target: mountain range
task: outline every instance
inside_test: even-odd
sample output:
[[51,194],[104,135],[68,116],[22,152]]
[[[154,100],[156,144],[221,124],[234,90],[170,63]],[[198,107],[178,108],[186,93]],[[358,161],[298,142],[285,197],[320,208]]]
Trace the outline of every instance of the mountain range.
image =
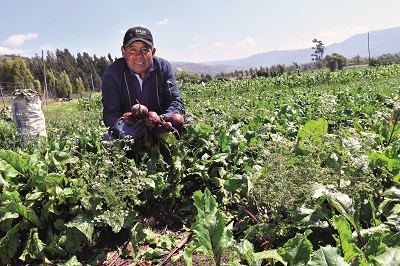
[[[229,60],[199,63],[177,62],[171,62],[173,68],[175,72],[180,71],[185,71],[189,73],[206,74],[213,76],[222,72],[226,73],[231,72],[249,69],[250,68],[269,67],[273,65],[284,64],[288,66],[294,63],[301,64],[312,63],[311,54],[314,52],[311,45],[309,48],[294,50],[277,50],[256,54],[246,58]],[[325,55],[336,53],[340,54],[349,59],[358,56],[367,58],[369,57],[377,57],[384,54],[395,54],[400,53],[400,27],[390,28],[391,29],[376,30],[365,33],[357,34],[350,37],[339,43],[334,43],[325,47]]]

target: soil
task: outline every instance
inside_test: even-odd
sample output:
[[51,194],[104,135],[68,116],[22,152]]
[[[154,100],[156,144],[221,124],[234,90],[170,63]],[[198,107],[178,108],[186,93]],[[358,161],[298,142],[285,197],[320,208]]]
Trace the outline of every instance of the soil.
[[[87,258],[83,260],[96,257],[99,258],[99,265],[110,266],[126,266],[131,265],[136,262],[138,266],[148,266],[152,265],[163,266],[185,266],[186,263],[183,257],[183,251],[189,244],[191,239],[189,232],[184,232],[185,236],[182,238],[182,232],[177,232],[174,238],[180,240],[180,242],[168,255],[164,255],[159,262],[155,262],[143,260],[139,262],[134,260],[135,254],[132,247],[128,234],[119,234],[111,236],[102,243],[93,248],[90,252],[86,254]],[[206,266],[213,265],[212,259],[209,256],[199,252],[194,251],[192,257],[192,266]],[[226,250],[222,255],[221,262],[229,263],[229,250]],[[171,257],[179,255],[180,255],[179,260],[172,262]],[[140,249],[147,249],[147,246],[141,246]],[[97,255],[101,253],[101,256]]]

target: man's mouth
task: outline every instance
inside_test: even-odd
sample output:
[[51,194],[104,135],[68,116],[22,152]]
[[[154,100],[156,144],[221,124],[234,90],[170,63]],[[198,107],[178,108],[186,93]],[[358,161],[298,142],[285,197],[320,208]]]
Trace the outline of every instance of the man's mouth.
[[143,65],[145,63],[142,61],[140,62],[134,62],[134,64],[139,65]]

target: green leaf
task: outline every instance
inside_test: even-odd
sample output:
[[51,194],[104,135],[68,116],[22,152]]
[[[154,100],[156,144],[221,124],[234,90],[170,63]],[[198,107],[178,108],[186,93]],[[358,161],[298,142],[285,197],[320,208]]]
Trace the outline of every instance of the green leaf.
[[36,214],[32,209],[28,208],[20,203],[14,202],[12,202],[5,206],[6,211],[17,213],[35,225],[35,226],[40,227],[40,223]]
[[353,243],[352,242],[352,233],[350,229],[350,227],[346,220],[343,216],[334,216],[332,219],[337,230],[338,230],[340,242],[341,243],[342,253],[344,254],[344,258],[347,263],[350,263],[353,259],[355,257],[362,255],[362,253],[358,247]]
[[359,220],[359,216],[360,202],[359,197],[356,197],[352,198],[347,195],[342,193],[337,192],[335,193],[330,193],[327,198],[332,204],[335,208],[337,210],[347,219],[357,232],[359,232],[361,225],[360,227]]
[[26,246],[21,256],[19,257],[22,261],[27,262],[36,259],[43,261],[47,260],[46,259],[44,252],[44,244],[39,238],[37,228],[31,228],[28,238],[26,242]]
[[94,225],[92,221],[92,218],[84,214],[80,214],[82,215],[77,215],[74,219],[66,224],[67,227],[70,228],[75,228],[84,234],[89,241],[92,240],[92,237],[94,229]]
[[17,176],[21,173],[20,172],[16,170],[13,166],[6,161],[0,158],[0,172],[4,176],[5,180],[1,183],[12,180],[10,179]]
[[78,266],[85,265],[78,261],[78,260],[76,256],[71,257],[66,263],[57,264],[60,266]]
[[11,230],[7,231],[4,237],[0,239],[0,256],[2,264],[6,264],[11,262],[11,258],[13,258],[17,251],[19,247],[21,242],[20,238],[19,227],[20,224],[18,222]]
[[196,242],[196,250],[204,253],[210,256],[215,264],[219,265],[222,253],[226,249],[232,245],[234,239],[231,231],[226,228],[227,221],[220,211],[218,210],[216,201],[207,187],[203,193],[197,190],[194,194],[194,204],[197,209],[196,222],[191,227],[194,233],[194,238]]
[[264,261],[263,260],[273,259],[274,261],[278,261],[282,263],[282,264],[286,266],[287,264],[287,262],[281,257],[277,251],[278,250],[267,250],[263,251],[254,253],[254,257],[258,260]]
[[282,248],[279,249],[278,252],[289,265],[307,265],[308,261],[310,260],[310,256],[313,249],[312,243],[306,238],[311,232],[311,230],[307,230],[303,235],[297,235],[285,243]]
[[317,119],[319,120],[312,120],[308,122],[299,130],[298,135],[298,136],[301,140],[306,141],[322,142],[322,136],[328,132],[328,122],[325,120],[321,118]]
[[60,238],[60,246],[63,246],[66,251],[67,252],[71,254],[75,254],[82,251],[82,244],[88,241],[87,237],[81,232],[81,231],[74,227],[70,227],[72,228],[67,228],[66,233],[65,235]]
[[4,151],[0,151],[0,163],[1,167],[0,168],[4,168],[4,172],[6,180],[11,177],[15,177],[20,174],[21,175],[25,175],[26,169],[30,167],[29,166],[30,155],[25,153],[23,154],[22,155],[16,152],[9,150],[2,150]]
[[385,243],[383,243],[384,238],[390,234],[388,233],[384,233],[379,231],[374,233],[374,234],[369,240],[363,248],[362,250],[364,254],[364,256],[369,260],[367,261],[372,261],[374,257],[378,256],[380,254],[384,253],[387,247]]
[[346,263],[346,262],[344,258],[339,255],[339,251],[336,247],[326,246],[327,247],[322,247],[313,253],[310,262],[306,265],[311,266],[347,266],[350,264]]
[[374,258],[374,262],[375,261],[379,263],[379,265],[392,266],[400,266],[400,248],[387,248],[385,252]]

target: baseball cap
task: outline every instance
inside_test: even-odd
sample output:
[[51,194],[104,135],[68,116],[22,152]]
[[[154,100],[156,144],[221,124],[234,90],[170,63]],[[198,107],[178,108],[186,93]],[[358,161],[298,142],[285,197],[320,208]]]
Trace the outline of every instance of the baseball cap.
[[147,28],[141,27],[135,27],[128,29],[124,36],[123,45],[126,49],[129,45],[136,41],[142,41],[149,45],[153,48],[153,38],[151,33]]

